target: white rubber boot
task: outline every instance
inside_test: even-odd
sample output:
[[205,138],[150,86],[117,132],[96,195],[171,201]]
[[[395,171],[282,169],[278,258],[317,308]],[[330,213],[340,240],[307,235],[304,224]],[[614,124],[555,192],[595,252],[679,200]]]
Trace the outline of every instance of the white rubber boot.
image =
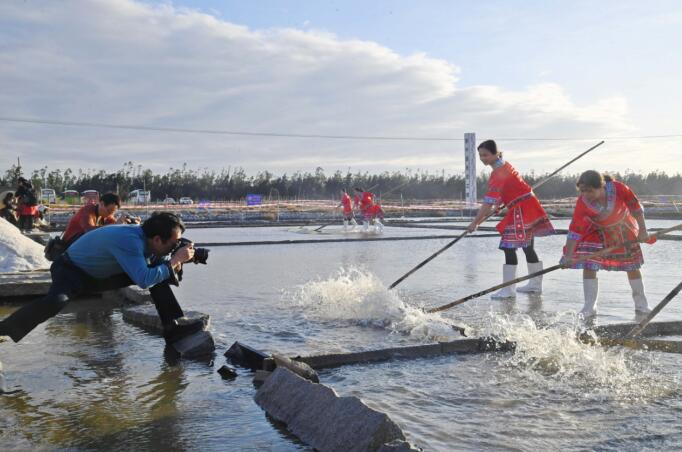
[[[508,286],[503,288],[499,291],[495,293],[490,297],[493,299],[506,299],[515,298],[515,284]],[[509,265],[505,264],[503,267],[503,282],[507,282],[512,280],[516,278],[517,265]]]
[[645,295],[643,281],[640,277],[640,279],[628,279],[632,290],[632,296],[634,301],[636,313],[641,314],[649,314],[651,310],[648,305],[647,299]]
[[584,305],[579,314],[581,316],[585,319],[596,316],[597,312],[596,310],[596,306],[598,295],[598,278],[592,279],[583,279],[584,300]]
[[375,219],[375,227],[376,231],[380,233],[383,232],[384,226],[379,219]]
[[358,224],[356,220],[354,219],[356,218],[351,218],[350,222],[353,228],[353,229],[358,226]]
[[365,232],[369,232],[369,220],[364,220],[363,223],[363,231]]
[[[543,275],[531,278],[526,285],[517,288],[516,291],[523,293],[531,293],[538,294],[542,293],[542,283]],[[536,263],[528,263],[528,273],[530,274],[538,272],[543,270],[543,264],[541,261]]]
[[343,229],[345,232],[348,228],[349,222],[348,220],[344,220],[343,223]]

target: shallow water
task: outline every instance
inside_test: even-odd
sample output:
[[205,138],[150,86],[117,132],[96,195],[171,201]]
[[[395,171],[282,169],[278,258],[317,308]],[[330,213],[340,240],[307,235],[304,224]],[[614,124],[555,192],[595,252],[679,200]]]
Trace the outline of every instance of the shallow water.
[[[510,449],[515,450],[566,449],[632,450],[681,448],[682,436],[676,422],[682,408],[678,355],[588,347],[574,341],[575,313],[582,305],[581,272],[561,269],[546,276],[543,297],[519,295],[515,302],[499,302],[483,297],[439,314],[425,315],[416,306],[436,306],[499,283],[503,256],[494,237],[463,240],[402,283],[394,294],[385,287],[448,240],[333,243],[212,248],[208,266],[188,266],[178,296],[184,307],[210,313],[218,348],[214,366],[199,362],[174,363],[163,358],[163,341],[122,321],[119,308],[105,299],[79,300],[17,344],[0,342],[0,355],[10,387],[21,392],[0,397],[0,442],[4,449],[51,448],[298,450],[307,448],[270,422],[253,400],[252,374],[244,369],[235,381],[223,381],[215,371],[225,361],[221,354],[236,339],[264,350],[296,355],[369,349],[457,338],[450,325],[467,325],[472,331],[515,340],[520,345],[516,354],[457,356],[349,367],[323,371],[320,378],[340,393],[357,395],[399,423],[410,441],[428,450]],[[644,278],[651,306],[661,300],[682,278],[678,263],[682,242],[661,242],[645,248]],[[599,323],[633,321],[634,313],[625,273],[600,273]],[[319,236],[289,228],[188,229],[186,235],[198,242],[299,239]],[[538,239],[537,252],[548,267],[558,261],[565,236]],[[384,236],[435,235],[435,229],[386,228]],[[679,319],[682,309],[676,299],[656,319]],[[338,227],[328,227],[323,238],[342,236]],[[649,227],[665,227],[673,223],[653,220]],[[0,307],[0,316],[12,308]]]

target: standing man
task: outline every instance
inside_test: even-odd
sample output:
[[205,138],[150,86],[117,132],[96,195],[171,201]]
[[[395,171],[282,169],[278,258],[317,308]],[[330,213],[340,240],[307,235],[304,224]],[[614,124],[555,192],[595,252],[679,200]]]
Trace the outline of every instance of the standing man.
[[41,323],[58,314],[68,303],[72,297],[83,293],[117,289],[134,284],[149,289],[163,326],[166,343],[171,344],[185,336],[203,328],[203,322],[179,326],[176,320],[184,315],[169,285],[177,282],[177,274],[181,269],[183,263],[192,260],[195,251],[191,245],[180,247],[171,257],[170,252],[176,249],[185,227],[180,218],[170,212],[156,212],[141,225],[119,225],[96,229],[83,236],[55,260],[50,269],[52,280],[47,296],[22,307],[0,322],[0,336],[6,335],[18,342]]

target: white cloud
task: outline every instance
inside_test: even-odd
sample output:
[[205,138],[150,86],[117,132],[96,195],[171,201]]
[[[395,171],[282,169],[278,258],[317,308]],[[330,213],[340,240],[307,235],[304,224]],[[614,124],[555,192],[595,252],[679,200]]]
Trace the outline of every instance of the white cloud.
[[[543,83],[516,92],[495,86],[458,86],[458,66],[423,54],[401,55],[374,42],[341,39],[325,31],[288,29],[252,30],[200,12],[165,5],[153,7],[129,0],[107,1],[51,2],[0,2],[0,116],[182,128],[334,135],[461,137],[464,132],[475,131],[479,137],[575,137],[631,134],[637,131],[629,124],[627,102],[621,97],[598,99],[588,105],[576,105],[559,84]],[[251,171],[266,169],[279,172],[313,168],[367,170],[402,169],[406,166],[449,172],[461,170],[461,142],[414,142],[269,138],[96,129],[0,123],[0,169],[9,166],[19,153],[28,167],[50,166],[117,169],[127,160],[160,170],[187,162],[192,168],[242,166]],[[503,143],[523,170],[548,171],[571,150],[576,153],[586,146],[574,143]],[[632,167],[638,156],[636,148],[621,148],[612,164]],[[544,155],[537,152],[542,149],[553,149]]]

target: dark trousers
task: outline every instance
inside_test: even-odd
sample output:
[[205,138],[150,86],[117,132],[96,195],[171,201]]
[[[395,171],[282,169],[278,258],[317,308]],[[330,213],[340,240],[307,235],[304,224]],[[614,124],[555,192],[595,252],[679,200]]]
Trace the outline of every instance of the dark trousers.
[[[0,335],[9,335],[14,342],[18,342],[26,335],[41,323],[56,315],[64,308],[71,298],[80,294],[94,293],[126,287],[134,284],[127,274],[120,274],[104,279],[97,279],[90,276],[70,262],[67,254],[61,254],[50,267],[52,282],[47,295],[43,298],[32,302],[20,308],[0,323]],[[174,319],[181,318],[184,314],[167,281],[165,281],[150,288],[150,292],[163,326],[171,325]]]
[[21,230],[29,230],[33,229],[34,225],[34,216],[32,215],[20,215],[18,222],[18,225]]

